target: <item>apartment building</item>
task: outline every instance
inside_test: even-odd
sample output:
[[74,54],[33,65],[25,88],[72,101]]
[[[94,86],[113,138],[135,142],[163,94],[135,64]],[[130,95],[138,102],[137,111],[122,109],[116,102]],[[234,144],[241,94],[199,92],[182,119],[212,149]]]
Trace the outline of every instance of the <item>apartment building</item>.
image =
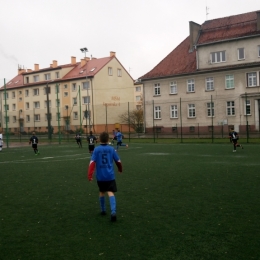
[[134,108],[136,103],[134,95],[135,89],[133,79],[116,57],[116,52],[110,52],[109,57],[99,58],[93,58],[86,57],[77,62],[75,57],[71,57],[71,63],[59,66],[57,61],[53,60],[52,64],[47,68],[40,69],[38,64],[33,65],[35,70],[18,68],[18,75],[6,84],[6,90],[2,87],[0,90],[2,111],[1,114],[3,129],[7,126],[10,132],[30,132],[34,130],[38,132],[48,132],[48,116],[49,114],[51,127],[54,132],[60,131],[75,131],[81,127],[86,131],[93,130],[98,133],[105,130],[109,131],[115,128],[115,123],[124,129],[124,125],[120,125],[119,119],[119,115],[128,109]]
[[260,10],[248,13],[206,21],[201,25],[193,22],[189,22],[190,35],[185,39],[166,57],[153,69],[140,78],[143,85],[143,91],[145,122],[146,131],[152,131],[155,127],[160,132],[171,133],[176,132],[181,126],[184,133],[193,133],[199,126],[201,133],[207,134],[213,131],[218,134],[222,130],[228,131],[229,127],[234,127],[236,131],[244,132],[248,128],[252,131],[259,131],[260,125],[260,26]]

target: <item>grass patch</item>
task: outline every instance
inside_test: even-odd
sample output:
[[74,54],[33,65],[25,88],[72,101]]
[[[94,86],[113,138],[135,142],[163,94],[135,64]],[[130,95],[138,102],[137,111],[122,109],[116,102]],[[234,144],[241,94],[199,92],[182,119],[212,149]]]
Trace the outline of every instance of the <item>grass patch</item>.
[[[153,260],[170,259],[259,259],[260,235],[259,219],[260,211],[259,204],[260,200],[259,145],[246,145],[244,150],[239,149],[233,154],[231,144],[158,144],[134,143],[127,149],[121,148],[119,152],[123,165],[124,173],[117,175],[118,194],[116,193],[118,222],[110,223],[109,216],[99,216],[98,188],[95,182],[89,183],[86,177],[86,171],[89,161],[89,156],[86,143],[81,150],[74,144],[40,146],[40,155],[35,157],[30,147],[5,149],[0,154],[1,197],[0,204],[1,213],[0,254],[2,260],[23,259],[121,259]],[[105,203],[109,209],[108,198]]]

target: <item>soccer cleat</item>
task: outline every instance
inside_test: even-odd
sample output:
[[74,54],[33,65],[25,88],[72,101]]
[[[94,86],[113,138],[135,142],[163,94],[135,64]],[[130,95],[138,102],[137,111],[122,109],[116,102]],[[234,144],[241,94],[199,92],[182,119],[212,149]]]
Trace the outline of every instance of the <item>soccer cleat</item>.
[[111,214],[111,222],[115,222],[117,219],[115,212],[114,214]]
[[39,150],[37,154],[39,155],[40,154]]
[[106,215],[106,211],[101,211],[101,215]]
[[233,150],[233,152],[236,152],[236,150]]

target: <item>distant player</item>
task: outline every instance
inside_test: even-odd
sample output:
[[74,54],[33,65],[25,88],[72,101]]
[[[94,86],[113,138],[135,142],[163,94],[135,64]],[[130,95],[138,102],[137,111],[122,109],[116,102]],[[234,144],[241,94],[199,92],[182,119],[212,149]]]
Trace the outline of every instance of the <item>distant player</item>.
[[121,130],[117,130],[116,139],[117,137],[117,150],[115,151],[118,151],[120,145],[121,146],[126,146],[127,149],[129,147],[127,146],[129,145],[125,144],[122,143],[123,135],[120,131]]
[[82,147],[81,135],[82,134],[78,133],[75,135],[75,139],[79,147],[79,148],[83,148]]
[[112,132],[113,137],[111,141],[111,143],[113,146],[115,142],[117,139],[116,133],[117,135],[117,133],[114,129]]
[[236,152],[236,147],[242,147],[240,148],[244,149],[242,145],[240,144],[238,144],[239,136],[237,132],[233,130],[235,129],[231,128],[230,131],[229,135],[230,141],[231,142],[233,143],[233,152]]
[[93,135],[92,131],[90,131],[90,135],[87,137],[87,141],[89,145],[88,144],[89,148],[89,153],[90,153],[92,154],[95,148],[95,143],[97,143],[97,138]]
[[3,135],[1,131],[0,133],[0,153],[2,151],[3,143]]
[[99,198],[101,210],[101,215],[106,215],[105,200],[105,194],[108,194],[110,204],[111,214],[110,218],[112,222],[116,221],[116,199],[114,193],[117,192],[117,187],[115,177],[113,162],[115,162],[120,173],[122,172],[122,165],[120,159],[118,155],[115,151],[114,148],[108,145],[109,138],[109,134],[105,132],[100,134],[100,140],[101,144],[94,150],[88,169],[87,176],[89,181],[93,181],[93,175],[96,167],[96,178],[99,189]]
[[32,147],[34,151],[35,155],[39,155],[40,154],[38,150],[38,139],[35,135],[35,132],[33,132],[33,134],[29,141],[29,144],[32,144]]

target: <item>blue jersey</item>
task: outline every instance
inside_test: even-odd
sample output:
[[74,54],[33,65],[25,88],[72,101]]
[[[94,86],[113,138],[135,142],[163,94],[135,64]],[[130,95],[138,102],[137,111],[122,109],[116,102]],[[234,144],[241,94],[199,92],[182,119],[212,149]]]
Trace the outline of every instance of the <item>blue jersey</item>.
[[94,161],[96,164],[96,177],[97,181],[110,181],[115,179],[114,167],[113,163],[114,161],[116,162],[120,160],[119,156],[118,155],[112,147],[106,144],[102,144],[95,148],[95,149],[92,155],[91,161]]
[[118,142],[122,141],[123,135],[121,132],[117,132],[116,137],[117,135],[117,140]]

